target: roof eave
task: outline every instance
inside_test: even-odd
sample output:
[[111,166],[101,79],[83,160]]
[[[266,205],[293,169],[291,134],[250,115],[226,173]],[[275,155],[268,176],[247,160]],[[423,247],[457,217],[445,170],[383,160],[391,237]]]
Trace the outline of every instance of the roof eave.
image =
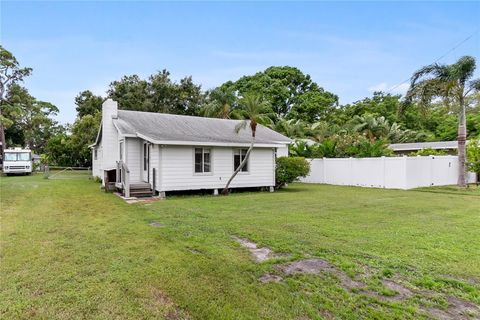
[[[137,137],[138,137],[154,144],[165,145],[182,145],[189,146],[193,145],[202,146],[214,146],[235,147],[249,147],[250,143],[221,142],[205,142],[199,141],[177,140],[159,140],[153,139],[147,136],[137,133]],[[254,144],[256,147],[275,148],[283,146],[290,144],[290,142],[273,142],[269,143],[256,143]]]

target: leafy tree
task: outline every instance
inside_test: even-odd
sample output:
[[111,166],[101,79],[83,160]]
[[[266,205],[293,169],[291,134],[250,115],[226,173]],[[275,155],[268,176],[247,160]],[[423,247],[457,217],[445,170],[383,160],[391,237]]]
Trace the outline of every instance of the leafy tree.
[[4,147],[6,149],[5,132],[5,128],[9,127],[13,124],[13,120],[4,115],[4,108],[11,107],[7,97],[7,96],[12,85],[22,81],[24,77],[28,76],[32,73],[32,68],[21,68],[19,63],[13,54],[0,45],[0,144],[1,142],[0,150],[0,154],[3,154]]
[[309,162],[302,157],[280,157],[276,159],[276,176],[275,174],[276,181],[276,188],[280,188],[284,186],[289,183],[296,181],[299,177],[305,177],[309,174],[310,170],[310,166]]
[[278,118],[277,122],[272,122],[269,126],[270,128],[291,138],[301,138],[305,136],[306,124],[302,120],[294,119],[287,120],[284,118]]
[[129,110],[168,113],[186,115],[197,115],[203,102],[203,95],[201,91],[201,86],[194,84],[191,77],[182,78],[179,83],[173,82],[170,78],[170,74],[167,70],[163,70],[150,76],[147,80],[141,79],[138,75],[124,76],[121,80],[112,82],[108,91],[109,97],[117,101],[122,109]]
[[356,116],[352,119],[351,123],[353,131],[360,133],[366,136],[372,142],[377,139],[387,136],[390,128],[388,121],[382,116],[376,118],[372,115],[366,114],[362,116]]
[[269,67],[264,71],[251,76],[244,76],[235,82],[229,81],[223,84],[220,88],[223,90],[229,90],[237,92],[241,95],[248,93],[255,93],[263,96],[265,100],[269,102],[274,112],[281,117],[288,116],[293,109],[292,118],[300,119],[306,121],[318,120],[329,109],[335,108],[338,104],[338,97],[326,91],[313,82],[310,76],[302,73],[299,69],[287,66],[279,67]]
[[57,107],[50,103],[37,100],[29,94],[26,89],[17,84],[11,84],[6,99],[7,103],[4,107],[3,113],[12,123],[6,131],[9,144],[23,146],[27,146],[31,149],[41,153],[47,140],[58,131],[58,125],[51,117],[58,113]]
[[206,93],[207,100],[200,110],[200,115],[206,117],[221,118],[225,119],[238,118],[238,116],[235,112],[234,108],[236,107],[238,98],[232,90],[227,88],[225,89],[218,88]]
[[92,144],[95,140],[98,132],[101,120],[101,112],[98,111],[93,115],[88,114],[76,120],[71,129],[70,143],[72,150],[75,156],[75,160],[72,166],[84,167],[88,167],[92,165],[91,161],[92,157],[91,155],[91,151],[88,145]]
[[237,125],[235,129],[237,133],[241,130],[249,127],[251,131],[252,137],[251,143],[249,147],[243,160],[233,173],[222,192],[224,195],[228,194],[230,184],[238,173],[244,167],[248,160],[251,152],[254,146],[257,126],[259,122],[264,122],[266,117],[265,110],[268,110],[269,108],[268,104],[258,95],[251,94],[249,95],[244,95],[239,102],[244,119]]
[[470,172],[474,172],[476,175],[476,181],[478,185],[480,182],[480,140],[478,139],[474,139],[469,141],[467,148],[467,162],[466,164],[467,168]]
[[149,99],[149,83],[145,80],[141,79],[138,75],[123,76],[120,80],[112,82],[107,92],[109,97],[118,102],[120,107],[125,110],[148,111],[153,111],[151,107],[151,102]]
[[472,80],[476,66],[475,59],[469,56],[464,56],[454,63],[450,65],[438,64],[437,63],[425,66],[414,73],[412,77],[410,88],[407,94],[407,103],[415,99],[421,107],[428,107],[435,98],[442,98],[446,105],[454,104],[458,110],[458,147],[459,173],[458,184],[461,188],[466,186],[465,170],[467,126],[466,128],[466,98],[468,94],[474,91],[480,91],[480,79]]
[[90,90],[86,90],[79,93],[75,98],[75,100],[77,115],[80,118],[87,115],[94,115],[102,109],[102,104],[104,99],[100,96],[94,95]]
[[349,156],[360,158],[371,157],[391,156],[394,152],[388,148],[388,144],[385,140],[367,141],[361,141],[360,141],[351,146],[347,150]]

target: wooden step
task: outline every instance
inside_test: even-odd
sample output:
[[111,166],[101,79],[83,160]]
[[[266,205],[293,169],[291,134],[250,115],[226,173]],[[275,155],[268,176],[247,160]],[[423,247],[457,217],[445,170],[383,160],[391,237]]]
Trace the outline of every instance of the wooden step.
[[138,182],[135,183],[131,183],[130,186],[131,191],[133,189],[148,189],[146,188],[150,189],[151,187],[152,186],[148,183],[140,182],[136,183]]
[[130,192],[130,196],[133,197],[151,197],[152,195],[152,191],[147,191],[149,192]]

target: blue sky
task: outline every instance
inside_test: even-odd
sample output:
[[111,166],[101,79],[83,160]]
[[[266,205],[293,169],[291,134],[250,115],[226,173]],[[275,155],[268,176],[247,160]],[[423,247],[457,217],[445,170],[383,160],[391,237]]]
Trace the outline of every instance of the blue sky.
[[[386,90],[407,79],[418,68],[433,61],[480,28],[480,2],[284,2],[100,2],[15,2],[1,1],[0,6],[1,45],[14,53],[22,65],[35,69],[25,84],[32,94],[39,99],[52,102],[60,108],[59,122],[72,122],[75,117],[74,97],[81,91],[88,89],[103,95],[110,82],[128,74],[138,74],[144,77],[164,68],[168,69],[176,80],[189,75],[206,90],[229,80],[235,80],[246,74],[252,74],[273,65],[294,65],[311,76],[322,87],[339,95],[341,103],[349,103],[371,95],[373,90]],[[466,54],[474,56],[480,61],[480,33],[478,33],[439,62],[449,63]],[[408,85],[403,85],[392,91],[401,93]]]

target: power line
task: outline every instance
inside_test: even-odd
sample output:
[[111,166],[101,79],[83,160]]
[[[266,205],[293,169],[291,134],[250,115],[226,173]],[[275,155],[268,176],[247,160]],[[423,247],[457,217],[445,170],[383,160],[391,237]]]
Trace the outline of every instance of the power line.
[[[449,54],[454,51],[463,44],[469,40],[474,36],[480,31],[480,29],[477,29],[477,30],[464,39],[458,43],[453,47],[445,53],[439,57],[435,60],[434,60],[433,64],[437,63],[439,61],[445,57]],[[392,91],[400,86],[405,83],[409,82],[410,81],[410,77],[402,82],[388,89],[387,93],[391,93]]]

